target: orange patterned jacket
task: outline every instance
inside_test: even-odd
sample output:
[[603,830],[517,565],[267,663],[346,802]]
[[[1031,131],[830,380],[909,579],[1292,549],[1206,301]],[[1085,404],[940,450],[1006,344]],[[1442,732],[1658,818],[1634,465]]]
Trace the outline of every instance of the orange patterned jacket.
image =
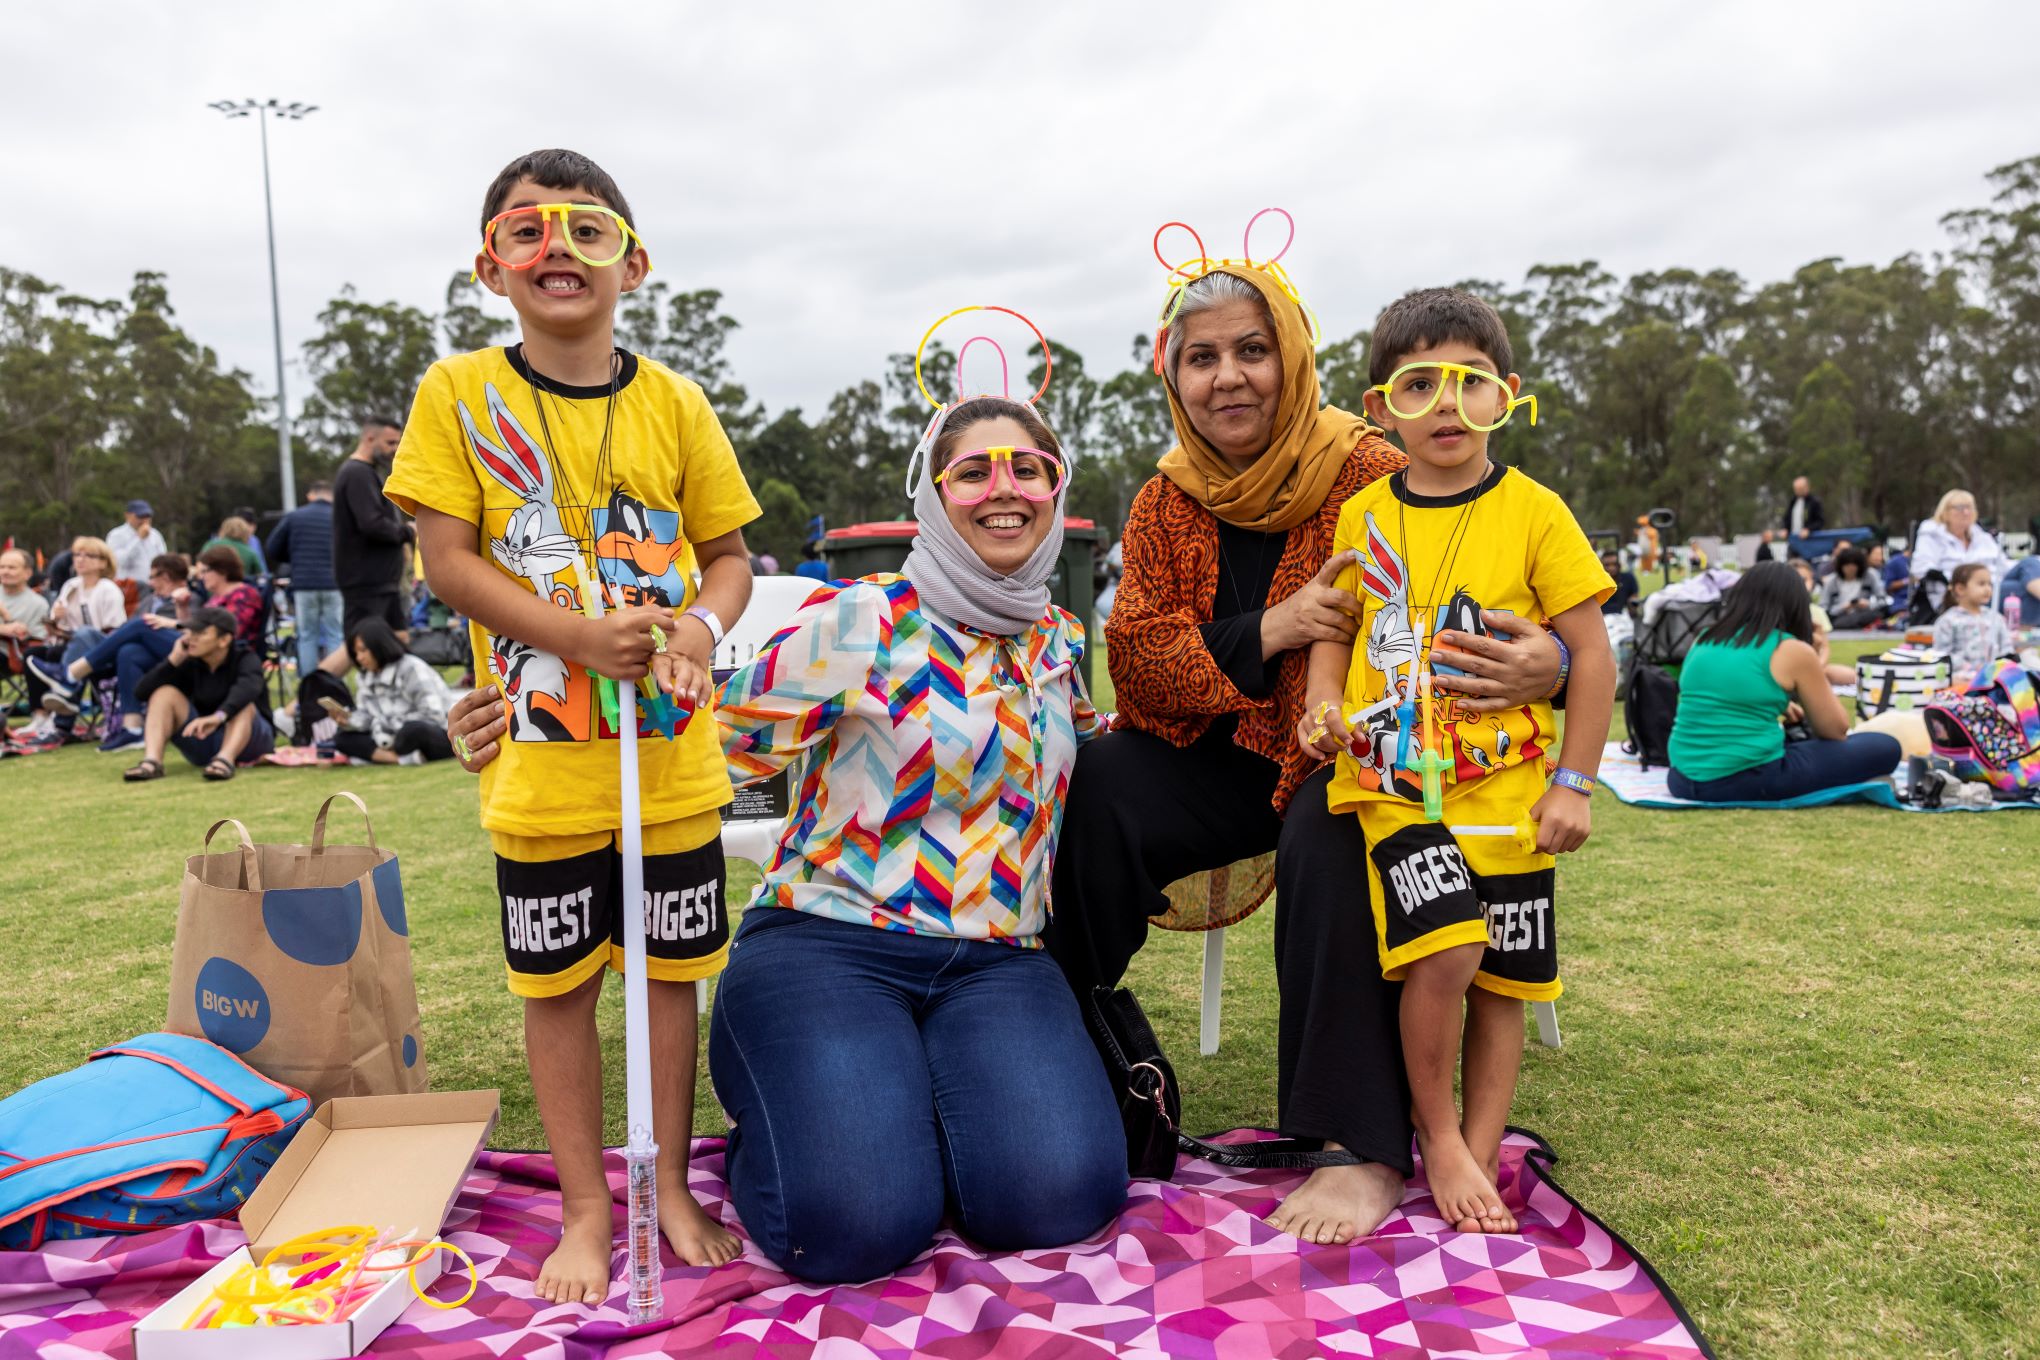
[[[1272,802],[1279,814],[1319,762],[1304,756],[1293,735],[1304,710],[1307,654],[1302,649],[1283,653],[1268,698],[1256,700],[1238,691],[1206,649],[1199,625],[1210,622],[1219,569],[1218,525],[1215,517],[1167,478],[1157,474],[1134,499],[1122,541],[1123,573],[1105,631],[1118,712],[1115,724],[1150,732],[1180,747],[1191,745],[1223,714],[1239,713],[1235,744],[1277,763],[1281,772]],[[1406,466],[1406,456],[1378,433],[1361,436],[1318,513],[1289,530],[1265,605],[1277,605],[1310,581],[1330,557],[1340,508],[1363,485]]]

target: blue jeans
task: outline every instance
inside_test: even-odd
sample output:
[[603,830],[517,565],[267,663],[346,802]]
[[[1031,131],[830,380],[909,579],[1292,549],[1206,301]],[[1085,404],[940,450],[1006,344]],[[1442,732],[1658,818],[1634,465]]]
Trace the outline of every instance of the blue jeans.
[[[203,737],[187,737],[180,733],[171,737],[171,744],[191,765],[203,767],[220,755],[226,732],[226,723]],[[274,729],[259,711],[253,714],[249,740],[237,756],[236,765],[249,765],[274,751]]]
[[300,676],[309,675],[324,657],[342,644],[342,595],[336,589],[292,591],[292,606],[296,621],[296,641]]
[[863,1281],[890,1273],[926,1249],[948,1208],[965,1236],[996,1251],[1059,1246],[1091,1235],[1115,1217],[1126,1200],[1126,1140],[1107,1080],[1068,985],[1045,952],[990,942],[890,931],[769,906],[746,913],[719,986],[709,1042],[709,1070],[718,1096],[732,1120],[726,1159],[732,1200],[753,1241],[788,1273],[816,1282]]
[[1707,802],[1756,801],[1781,801],[1821,790],[1890,776],[1904,755],[1899,740],[1883,733],[1859,733],[1840,740],[1814,739],[1787,743],[1781,759],[1717,779],[1694,781],[1674,768],[1668,771],[1667,788],[1676,797]]
[[93,679],[116,678],[120,714],[137,713],[133,695],[139,680],[154,666],[168,657],[180,633],[176,628],[155,628],[140,616],[128,620],[80,654],[90,664]]

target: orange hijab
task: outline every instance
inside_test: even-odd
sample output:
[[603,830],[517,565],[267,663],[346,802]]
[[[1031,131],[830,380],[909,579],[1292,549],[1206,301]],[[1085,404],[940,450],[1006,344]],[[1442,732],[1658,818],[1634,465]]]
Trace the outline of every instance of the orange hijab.
[[1345,461],[1361,437],[1373,429],[1364,418],[1338,408],[1323,406],[1309,329],[1302,309],[1267,272],[1231,263],[1219,271],[1247,281],[1260,292],[1272,318],[1283,366],[1283,384],[1270,445],[1249,468],[1238,470],[1196,433],[1179,402],[1172,374],[1164,375],[1170,410],[1179,444],[1160,460],[1159,471],[1216,517],[1237,527],[1282,533],[1318,513]]

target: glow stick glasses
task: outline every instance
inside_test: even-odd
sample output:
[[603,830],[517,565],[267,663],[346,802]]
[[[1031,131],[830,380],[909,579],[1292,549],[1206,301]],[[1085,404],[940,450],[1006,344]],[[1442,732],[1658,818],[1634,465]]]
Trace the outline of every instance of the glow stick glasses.
[[[1516,408],[1527,405],[1529,422],[1534,425],[1537,419],[1537,400],[1534,395],[1514,396],[1501,378],[1490,372],[1457,363],[1410,363],[1397,370],[1388,380],[1368,390],[1381,393],[1388,412],[1400,419],[1415,420],[1435,409],[1449,381],[1455,384],[1455,408],[1460,421],[1470,430],[1488,432],[1507,424]],[[1491,409],[1499,411],[1492,423],[1482,423],[1479,416]],[[1469,403],[1479,410],[1469,411]]]
[[[1314,350],[1322,341],[1322,331],[1315,313],[1301,297],[1300,292],[1280,262],[1295,240],[1295,219],[1286,209],[1271,207],[1260,210],[1249,219],[1243,237],[1241,259],[1209,257],[1200,234],[1186,223],[1174,221],[1163,224],[1155,233],[1151,246],[1158,262],[1165,268],[1170,295],[1162,310],[1154,343],[1153,364],[1155,374],[1163,375],[1167,333],[1183,303],[1186,287],[1208,274],[1238,265],[1268,274],[1305,315]],[[1283,247],[1263,259],[1255,260],[1251,250],[1251,236],[1257,221],[1271,213],[1281,215],[1289,229]],[[1162,236],[1173,227],[1187,231],[1196,243],[1198,253],[1173,266],[1160,250]]]
[[1014,446],[992,446],[958,455],[934,479],[951,502],[967,506],[979,504],[994,492],[998,464],[1005,463],[1012,487],[1021,497],[1037,503],[1052,501],[1060,490],[1064,469],[1059,458],[1043,450]]
[[594,269],[618,264],[634,245],[642,249],[644,242],[619,213],[598,205],[560,202],[509,209],[490,219],[482,234],[486,254],[501,267],[515,272],[530,269],[544,258],[551,245],[557,221],[560,240],[577,260]]
[[[1044,359],[1044,371],[1039,387],[1019,404],[1033,408],[1047,391],[1053,372],[1053,352],[1041,329],[1019,311],[1001,306],[972,304],[947,312],[927,328],[914,354],[915,385],[936,412],[910,456],[905,482],[906,496],[913,499],[931,462],[933,448],[951,413],[976,396],[996,396],[1011,401],[1009,362],[1003,346],[989,336],[979,335],[967,339],[956,353],[956,400],[945,404],[930,390],[923,375],[922,359],[930,340],[942,325],[961,314],[976,311],[997,312],[1016,318],[1033,333]],[[990,494],[995,479],[993,461],[1006,461],[1015,489],[1028,500],[1052,500],[1060,489],[1067,472],[1065,463],[1039,450],[1004,446],[1004,459],[993,458],[1000,450],[987,447],[961,456],[934,479],[951,500],[964,505],[977,504]],[[971,346],[981,342],[992,347],[1001,365],[1001,387],[997,393],[986,391],[970,396],[963,380],[963,361]],[[1039,491],[1041,476],[1050,477],[1048,493],[1038,496],[1029,490],[1030,485]],[[983,462],[966,469],[962,464],[983,454]],[[1030,462],[1036,458],[1053,466],[1046,470]],[[1031,463],[1023,474],[1022,461]],[[1016,462],[1015,454],[1028,456]]]

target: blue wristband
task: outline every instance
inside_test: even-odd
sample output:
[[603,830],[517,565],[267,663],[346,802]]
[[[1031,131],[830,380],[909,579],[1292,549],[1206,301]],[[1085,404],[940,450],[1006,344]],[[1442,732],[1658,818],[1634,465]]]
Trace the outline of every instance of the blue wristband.
[[1555,631],[1550,634],[1559,651],[1560,659],[1558,672],[1551,688],[1543,698],[1547,701],[1553,700],[1565,690],[1569,678],[1570,660],[1570,651],[1565,642]]
[[1560,766],[1552,775],[1552,782],[1554,786],[1566,788],[1585,795],[1591,795],[1596,785],[1596,780],[1577,771]]

